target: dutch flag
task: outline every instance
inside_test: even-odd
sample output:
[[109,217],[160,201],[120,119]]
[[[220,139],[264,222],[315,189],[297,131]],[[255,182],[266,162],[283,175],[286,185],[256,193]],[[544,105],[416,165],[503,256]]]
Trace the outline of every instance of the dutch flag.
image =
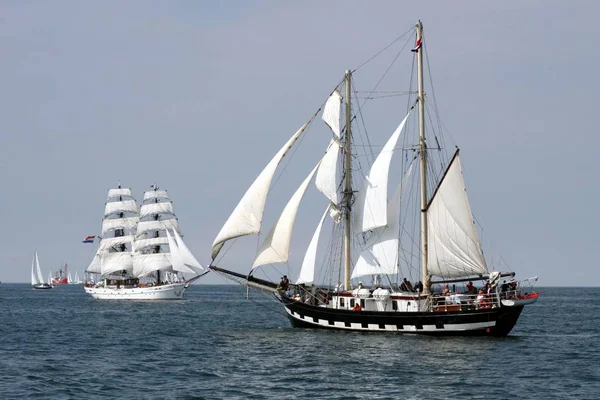
[[83,243],[93,243],[95,238],[95,235],[89,235],[91,236],[87,236],[82,242]]

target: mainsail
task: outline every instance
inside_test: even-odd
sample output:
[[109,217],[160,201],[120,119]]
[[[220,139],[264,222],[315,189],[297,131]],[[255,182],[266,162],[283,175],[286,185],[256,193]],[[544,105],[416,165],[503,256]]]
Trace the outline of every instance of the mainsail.
[[44,283],[42,275],[37,252],[36,250],[32,261],[31,279],[31,283],[32,285],[36,285],[43,284]]
[[488,272],[480,242],[471,211],[462,174],[460,160],[457,151],[427,208],[428,234],[428,270],[431,275],[446,277],[460,277],[483,274]]

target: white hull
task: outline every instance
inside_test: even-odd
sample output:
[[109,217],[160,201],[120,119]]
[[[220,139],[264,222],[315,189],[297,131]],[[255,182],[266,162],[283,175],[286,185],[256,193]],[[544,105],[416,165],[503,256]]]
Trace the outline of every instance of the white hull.
[[177,300],[182,299],[186,288],[186,283],[176,283],[174,284],[170,284],[157,286],[138,288],[95,287],[84,287],[85,291],[95,299],[108,300]]

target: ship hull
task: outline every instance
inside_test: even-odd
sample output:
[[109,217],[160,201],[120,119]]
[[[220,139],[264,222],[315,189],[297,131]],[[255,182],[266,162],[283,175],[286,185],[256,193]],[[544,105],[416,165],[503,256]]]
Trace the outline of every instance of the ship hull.
[[139,288],[128,288],[94,287],[84,287],[85,291],[95,299],[104,300],[180,300],[182,299],[186,289],[186,283],[178,283],[176,284],[171,284]]
[[516,324],[522,310],[523,306],[508,307],[504,306],[485,310],[419,312],[375,311],[353,311],[306,304],[283,296],[282,301],[289,319],[293,327],[374,332],[387,332],[447,336],[507,336]]
[[68,284],[68,279],[66,278],[62,278],[58,279],[52,278],[51,282],[52,282],[53,286],[54,285]]
[[42,290],[51,289],[54,287],[48,284],[44,283],[45,284],[38,284],[33,286],[34,289],[38,289]]

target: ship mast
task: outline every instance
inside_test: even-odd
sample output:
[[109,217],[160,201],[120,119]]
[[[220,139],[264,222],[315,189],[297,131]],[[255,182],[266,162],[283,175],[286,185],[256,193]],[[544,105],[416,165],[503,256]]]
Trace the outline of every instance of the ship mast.
[[428,241],[427,222],[427,215],[426,211],[427,203],[426,169],[427,155],[424,120],[424,106],[425,98],[423,86],[423,48],[422,44],[423,28],[420,19],[416,26],[416,49],[418,77],[418,100],[419,122],[419,143],[420,165],[421,206],[421,249],[422,271],[423,293],[428,295],[430,291],[428,268],[428,250],[427,245]]
[[344,148],[345,154],[345,188],[344,192],[345,214],[344,256],[344,286],[345,290],[350,290],[351,262],[351,214],[350,214],[352,195],[351,174],[351,163],[352,159],[351,154],[351,71],[347,70],[345,76],[345,97],[346,109],[345,113],[346,121],[346,128]]

